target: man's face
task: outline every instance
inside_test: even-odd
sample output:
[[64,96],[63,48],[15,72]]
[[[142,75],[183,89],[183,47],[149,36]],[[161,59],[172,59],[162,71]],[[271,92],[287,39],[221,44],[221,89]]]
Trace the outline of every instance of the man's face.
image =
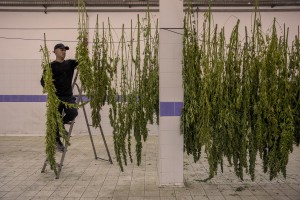
[[57,50],[56,48],[54,52],[56,56],[57,57],[58,57],[62,59],[64,59],[66,55],[66,49],[64,48],[57,48]]

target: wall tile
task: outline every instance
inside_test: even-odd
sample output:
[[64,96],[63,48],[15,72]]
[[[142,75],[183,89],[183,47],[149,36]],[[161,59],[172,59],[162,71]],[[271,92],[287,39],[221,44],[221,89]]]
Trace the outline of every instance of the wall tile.
[[[183,27],[183,15],[184,17],[183,10],[183,1],[181,0],[163,0],[161,1],[160,2],[160,26],[163,27],[170,27],[174,28],[179,27]],[[172,5],[172,9],[170,9],[170,5]]]
[[160,123],[159,130],[162,131],[174,131],[176,133],[180,133],[180,117],[172,117],[168,116],[166,117],[161,117],[160,119]]
[[160,61],[160,67],[159,72],[162,73],[178,73],[182,74],[182,58],[171,58],[173,59],[167,58],[161,58]]
[[182,102],[183,100],[183,92],[181,88],[171,87],[163,87],[165,88],[160,88],[159,94],[161,103],[162,102]]
[[169,87],[173,87],[177,88],[176,87],[182,90],[182,74],[177,72],[173,73],[160,73],[160,78],[159,76],[160,82],[160,88]]
[[181,132],[175,131],[162,131],[162,129],[159,133],[159,144],[162,145],[178,144],[179,145],[183,144],[183,134],[182,136]]
[[159,51],[160,51],[159,54],[160,59],[163,59],[182,58],[182,44],[180,43],[172,43],[168,44],[160,44]]
[[160,33],[159,38],[161,42],[161,44],[172,44],[176,43],[178,44],[182,44],[183,34],[183,27],[178,27],[178,29],[168,29],[168,27],[164,28],[160,29]]

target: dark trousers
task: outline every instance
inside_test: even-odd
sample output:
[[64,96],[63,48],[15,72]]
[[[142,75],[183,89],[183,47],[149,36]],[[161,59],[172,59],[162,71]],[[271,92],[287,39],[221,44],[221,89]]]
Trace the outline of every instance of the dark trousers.
[[[68,122],[72,121],[77,117],[78,113],[78,112],[77,108],[73,108],[65,106],[63,103],[60,103],[59,108],[58,106],[58,111],[62,114],[64,113],[62,120],[63,120],[63,124],[67,124]],[[68,99],[63,99],[63,101],[68,103],[71,104],[76,104],[76,98],[74,97],[72,97]],[[60,140],[60,136],[58,128],[57,129],[56,136],[56,140]]]

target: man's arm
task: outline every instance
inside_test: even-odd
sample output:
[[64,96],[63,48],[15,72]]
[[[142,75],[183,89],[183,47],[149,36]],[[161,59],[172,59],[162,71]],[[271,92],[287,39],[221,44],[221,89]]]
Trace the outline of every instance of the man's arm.
[[43,88],[45,86],[44,77],[45,71],[44,69],[43,74],[41,78],[40,83],[42,86]]

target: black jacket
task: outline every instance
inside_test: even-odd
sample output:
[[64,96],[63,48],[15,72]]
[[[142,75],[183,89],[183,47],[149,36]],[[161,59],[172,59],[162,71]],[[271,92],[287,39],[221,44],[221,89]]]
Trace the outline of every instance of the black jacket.
[[[64,100],[69,98],[73,96],[72,87],[72,83],[74,72],[75,69],[78,64],[77,60],[73,60],[69,59],[71,60],[65,60],[61,63],[56,61],[51,62],[51,67],[53,75],[53,82],[56,89],[56,95],[60,98],[58,99]],[[43,75],[42,77],[40,82],[43,87],[45,86]],[[43,74],[46,72],[44,70]]]

